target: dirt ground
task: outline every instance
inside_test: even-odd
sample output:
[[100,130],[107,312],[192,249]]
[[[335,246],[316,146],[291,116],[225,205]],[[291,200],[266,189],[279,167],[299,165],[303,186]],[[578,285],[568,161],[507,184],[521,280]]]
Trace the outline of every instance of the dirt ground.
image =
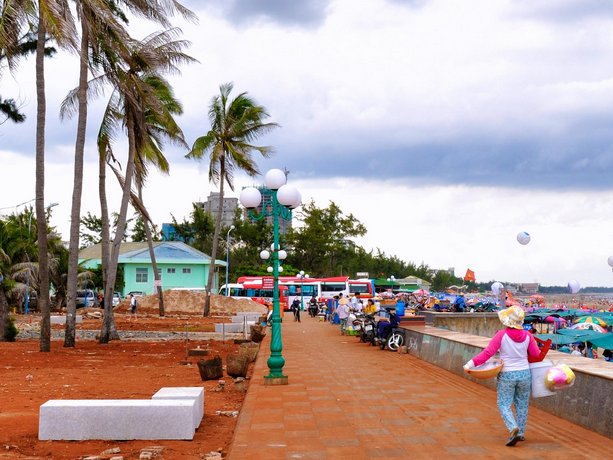
[[[202,381],[196,362],[204,357],[187,357],[187,350],[199,347],[209,349],[208,359],[218,355],[224,360],[228,354],[236,351],[239,346],[232,341],[194,340],[187,335],[187,340],[142,341],[130,340],[113,341],[105,346],[94,341],[78,340],[75,348],[63,348],[63,340],[53,340],[51,353],[40,353],[38,340],[19,340],[11,343],[0,343],[0,459],[9,458],[80,459],[92,455],[104,460],[119,456],[128,459],[139,459],[142,450],[154,446],[162,446],[164,451],[154,458],[179,459],[202,459],[212,451],[226,452],[230,444],[237,419],[231,416],[217,415],[216,411],[240,411],[251,372],[251,368],[245,385],[235,384],[231,377],[224,375],[224,391],[219,390],[219,381]],[[192,441],[38,441],[39,406],[50,399],[148,399],[161,388],[169,386],[202,386],[205,390],[205,416]],[[199,300],[192,306],[185,303],[185,296],[179,296],[181,303],[167,298],[167,316],[161,319],[157,314],[157,304],[154,298],[140,299],[137,321],[131,320],[123,303],[115,311],[117,330],[178,331],[212,331],[214,322],[237,311],[259,311],[260,304],[223,298],[214,301],[212,307],[213,317],[203,318],[201,310],[203,303]],[[86,316],[83,322],[77,325],[77,329],[100,330],[101,318],[94,318],[99,310],[91,308],[78,311]],[[16,317],[19,328],[38,328],[39,316]],[[54,329],[64,328],[55,324]]]

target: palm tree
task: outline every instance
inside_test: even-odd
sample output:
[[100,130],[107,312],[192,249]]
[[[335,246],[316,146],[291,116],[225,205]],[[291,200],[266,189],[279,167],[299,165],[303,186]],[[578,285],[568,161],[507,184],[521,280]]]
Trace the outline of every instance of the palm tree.
[[11,67],[19,49],[19,39],[24,29],[29,29],[29,24],[36,23],[37,31],[36,56],[36,83],[37,105],[36,130],[36,171],[35,188],[39,260],[40,286],[38,301],[42,316],[41,325],[40,352],[50,352],[50,338],[49,279],[45,209],[44,183],[45,179],[45,139],[46,105],[44,69],[45,45],[48,33],[63,48],[74,49],[76,34],[74,23],[67,0],[26,0],[18,2],[3,2],[0,32],[0,46]]
[[[77,0],[77,8],[81,21],[82,34],[81,40],[79,88],[65,100],[62,110],[66,113],[75,113],[75,96],[78,103],[78,114],[77,137],[75,145],[75,160],[71,217],[68,287],[68,312],[76,313],[76,294],[80,213],[83,173],[83,160],[87,112],[87,75],[90,68],[95,72],[101,67],[108,71],[116,64],[120,50],[129,38],[120,22],[127,23],[127,19],[119,7],[122,5],[136,14],[167,26],[169,25],[167,17],[177,12],[187,19],[195,20],[193,13],[174,0],[153,3],[145,0],[125,0],[103,2],[87,0]],[[103,277],[106,281],[110,232],[108,222],[108,205],[106,200],[105,171],[107,158],[103,153],[99,160],[99,190],[103,225],[102,236],[102,252],[101,256]],[[75,346],[75,315],[68,315],[71,320],[66,322],[65,346]],[[110,313],[111,329],[114,330],[111,307]],[[110,293],[115,292],[112,287]]]
[[[137,155],[152,148],[151,137],[156,129],[148,125],[147,120],[167,120],[168,111],[160,97],[157,86],[160,81],[160,75],[167,71],[178,72],[178,64],[195,61],[181,51],[188,43],[182,40],[175,40],[179,29],[170,29],[151,35],[141,42],[130,42],[121,56],[121,62],[117,63],[105,77],[114,86],[114,91],[108,104],[102,128],[105,132],[101,134],[104,141],[99,144],[99,151],[103,152],[107,157],[112,156],[111,144],[112,134],[120,123],[128,134],[128,156],[126,164],[122,199],[117,226],[117,231],[110,249],[109,263],[106,272],[105,298],[112,298],[112,288],[115,284],[120,246],[126,225],[127,209],[131,196],[131,189]],[[107,343],[110,337],[110,332],[112,313],[112,308],[104,321],[100,336],[100,343]]]
[[[143,149],[137,152],[135,159],[135,178],[137,194],[131,194],[131,204],[141,215],[152,264],[159,300],[159,315],[164,316],[163,292],[161,286],[153,245],[153,240],[149,224],[153,224],[144,204],[143,195],[143,189],[148,173],[148,165],[153,164],[161,173],[168,174],[169,170],[169,164],[162,152],[164,142],[171,142],[183,147],[188,148],[182,131],[174,119],[174,115],[179,115],[183,112],[182,106],[175,97],[169,83],[158,75],[149,75],[145,77],[150,86],[156,93],[160,105],[159,110],[153,110],[147,109],[145,126],[146,130]],[[125,186],[125,178],[116,168],[112,167],[122,187]],[[108,139],[101,138],[102,145],[108,145]]]
[[5,340],[5,332],[8,321],[8,307],[7,294],[14,289],[16,282],[12,276],[15,268],[14,265],[22,237],[17,226],[10,220],[0,220],[0,342]]
[[[102,49],[110,43],[123,41],[128,36],[124,29],[115,19],[113,10],[109,4],[100,1],[78,0],[76,4],[81,27],[79,85],[76,91],[76,97],[78,104],[77,135],[76,133],[74,164],[73,187],[69,244],[67,287],[67,317],[65,325],[64,347],[74,347],[76,336],[76,299],[81,205],[83,177],[84,151],[88,111],[87,104],[88,72],[90,68],[94,71],[100,59]],[[74,107],[70,105],[68,98],[63,104],[60,112],[62,116],[69,115],[74,112]]]
[[264,120],[269,116],[264,107],[256,104],[244,91],[230,101],[229,96],[233,88],[232,82],[220,85],[220,94],[212,99],[208,114],[211,127],[207,134],[196,139],[191,150],[185,157],[201,160],[205,155],[210,155],[209,172],[209,181],[219,185],[219,208],[214,231],[211,258],[206,289],[205,305],[203,315],[208,317],[210,313],[210,297],[215,271],[215,263],[222,221],[224,190],[224,183],[228,184],[231,190],[234,190],[233,181],[234,171],[238,169],[253,177],[259,173],[257,166],[251,155],[252,151],[257,151],[264,157],[268,157],[272,153],[272,148],[267,146],[256,146],[250,143],[261,135],[278,126],[276,123],[265,123]]

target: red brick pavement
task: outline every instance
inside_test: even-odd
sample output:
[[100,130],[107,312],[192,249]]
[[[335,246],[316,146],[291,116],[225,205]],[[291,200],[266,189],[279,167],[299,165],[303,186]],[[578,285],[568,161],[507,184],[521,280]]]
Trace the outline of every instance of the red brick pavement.
[[283,324],[283,355],[286,360],[284,371],[289,378],[289,386],[264,386],[262,377],[268,374],[269,336],[265,339],[255,365],[255,371],[239,418],[228,458],[232,460],[265,459],[428,459],[432,458],[509,459],[596,459],[613,457],[613,440],[535,408],[531,406],[525,440],[514,447],[505,447],[508,435],[496,407],[494,391],[406,354],[391,353],[359,342],[357,337],[340,336],[337,326],[321,323],[307,316],[299,323],[286,320]]

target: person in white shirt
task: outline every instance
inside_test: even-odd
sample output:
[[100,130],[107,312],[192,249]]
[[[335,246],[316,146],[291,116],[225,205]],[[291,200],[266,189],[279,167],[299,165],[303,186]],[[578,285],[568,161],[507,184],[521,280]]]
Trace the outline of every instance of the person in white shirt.
[[[520,306],[512,306],[497,313],[505,329],[498,331],[484,350],[464,365],[464,370],[467,371],[473,367],[482,365],[498,351],[503,362],[503,366],[497,380],[497,405],[510,436],[505,445],[513,446],[519,441],[523,441],[527,421],[529,401],[531,386],[531,373],[527,356],[536,357],[540,356],[541,352],[532,334],[523,329],[524,311]],[[515,416],[512,409],[515,405]]]

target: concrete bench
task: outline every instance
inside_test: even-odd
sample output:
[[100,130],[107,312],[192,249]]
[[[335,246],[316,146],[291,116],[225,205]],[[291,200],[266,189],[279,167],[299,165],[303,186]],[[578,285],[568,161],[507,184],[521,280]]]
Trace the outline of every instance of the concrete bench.
[[197,397],[188,399],[153,399],[119,400],[115,399],[95,400],[51,400],[41,405],[39,419],[39,440],[81,440],[94,439],[127,440],[141,439],[146,440],[192,440],[194,436],[196,415],[199,410]]
[[152,399],[179,400],[196,400],[196,405],[194,413],[194,430],[199,427],[204,415],[204,388],[200,387],[163,387],[151,397]]

